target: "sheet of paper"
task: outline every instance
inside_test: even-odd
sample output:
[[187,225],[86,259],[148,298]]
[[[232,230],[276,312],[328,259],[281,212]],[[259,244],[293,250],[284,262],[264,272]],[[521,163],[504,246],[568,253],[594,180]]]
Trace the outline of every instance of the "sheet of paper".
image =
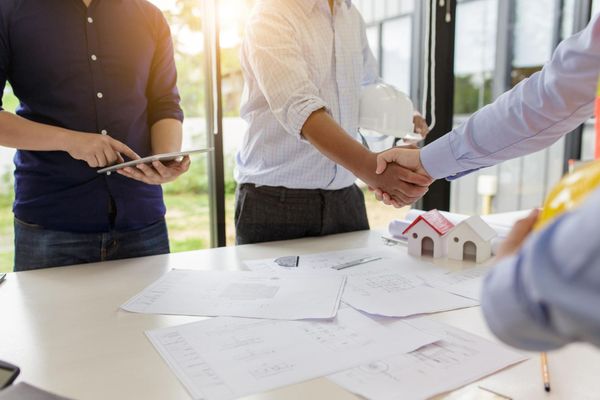
[[371,314],[392,317],[403,317],[420,314],[432,313],[470,307],[479,305],[478,301],[453,294],[445,290],[426,285],[421,278],[414,274],[397,270],[383,270],[379,271],[371,271],[362,274],[356,273],[349,275],[342,298],[344,302],[357,309]]
[[264,391],[341,371],[384,358],[392,354],[406,353],[438,340],[437,336],[426,333],[400,320],[393,331],[350,308],[339,310],[337,317],[331,321],[289,321],[218,318],[146,332],[148,338],[190,393],[194,399],[227,400]]
[[[526,359],[523,355],[502,345],[488,341],[480,337],[431,319],[422,317],[404,321],[426,333],[444,337],[441,341],[431,344],[411,353],[390,357],[330,376],[332,381],[350,391],[372,400],[402,400],[425,399],[438,394],[453,390]],[[387,325],[390,330],[395,331],[397,321]]]
[[491,269],[491,266],[479,266],[449,273],[439,278],[428,282],[428,284],[434,287],[442,289],[448,292],[476,300],[480,301],[480,297],[484,278]]
[[[389,249],[383,248],[363,248],[335,252],[314,254],[300,256],[297,267],[282,267],[281,264],[291,265],[290,258],[258,260],[246,262],[247,266],[256,271],[275,271],[284,269],[294,271],[306,270],[345,274],[348,278],[342,299],[346,303],[359,310],[375,315],[395,317],[404,317],[419,314],[431,313],[475,306],[479,304],[477,301],[454,294],[445,289],[429,286],[427,282],[440,282],[446,275],[448,271],[426,260],[409,256],[404,248]],[[364,258],[377,256],[382,259],[336,271],[332,267]]]
[[345,283],[345,276],[337,274],[291,273],[286,272],[272,273],[262,273],[243,271],[208,271],[172,270],[121,306],[125,311],[153,314],[165,314],[207,316],[231,316],[257,318],[278,319],[332,318],[336,315]]

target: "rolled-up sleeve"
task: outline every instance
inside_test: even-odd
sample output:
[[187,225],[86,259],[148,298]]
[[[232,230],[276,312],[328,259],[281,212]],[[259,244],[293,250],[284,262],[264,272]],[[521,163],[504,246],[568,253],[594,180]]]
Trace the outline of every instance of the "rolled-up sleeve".
[[147,89],[148,107],[148,122],[150,126],[163,119],[175,119],[183,122],[183,112],[180,106],[180,96],[177,87],[177,75],[174,54],[173,42],[168,24],[161,12],[157,10],[154,19],[154,32],[156,39],[156,47],[152,62],[150,76]]
[[482,308],[490,329],[503,341],[516,347],[531,350],[547,350],[559,347],[571,342],[584,341],[600,346],[600,245],[597,229],[600,218],[600,189],[596,191],[580,208],[558,218],[546,228],[530,237],[518,254],[499,262],[485,280],[482,293]]
[[593,115],[593,106],[596,84],[600,70],[600,15],[597,15],[585,30],[563,41],[557,48],[551,60],[538,72],[498,98],[495,102],[485,107],[471,117],[463,124],[452,131],[442,140],[436,141],[422,148],[421,159],[424,167],[433,178],[444,178],[466,171],[470,171],[489,166],[548,147],[565,134],[573,130]]
[[321,109],[329,110],[329,106],[319,95],[319,89],[309,78],[309,69],[300,45],[296,39],[297,34],[291,24],[279,13],[259,7],[252,15],[247,25],[244,49],[252,73],[261,92],[264,96],[273,115],[288,133],[301,139],[301,131],[308,117],[315,111]]

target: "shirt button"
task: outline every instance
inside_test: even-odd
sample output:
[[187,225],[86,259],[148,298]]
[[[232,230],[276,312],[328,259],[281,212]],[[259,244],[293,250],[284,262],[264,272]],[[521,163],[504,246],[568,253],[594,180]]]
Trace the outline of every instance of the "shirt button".
[[92,54],[91,57],[92,60],[95,61],[97,60],[97,56],[94,54]]
[[103,130],[105,129],[101,130],[101,134],[103,135],[107,135],[108,134],[107,130]]
[[94,21],[92,17],[88,17],[87,20],[89,24],[90,22],[90,24],[94,22],[92,21]]
[[97,95],[98,98],[101,99],[103,98],[103,94],[102,92],[98,92]]

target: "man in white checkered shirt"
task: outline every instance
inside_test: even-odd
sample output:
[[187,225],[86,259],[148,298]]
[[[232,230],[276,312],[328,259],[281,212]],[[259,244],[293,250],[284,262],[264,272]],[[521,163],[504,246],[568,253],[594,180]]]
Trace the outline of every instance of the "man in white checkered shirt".
[[[238,183],[235,218],[237,243],[242,244],[314,236],[369,229],[363,194],[354,183],[357,177],[370,186],[391,194],[399,205],[411,204],[423,195],[431,181],[427,178],[397,165],[390,165],[382,175],[375,174],[377,156],[360,143],[358,129],[360,87],[378,81],[376,61],[368,45],[364,22],[350,0],[259,0],[249,19],[241,54],[241,62],[246,84],[240,113],[249,125],[236,159],[237,165],[235,176]],[[416,125],[426,134],[426,122],[417,116]]]

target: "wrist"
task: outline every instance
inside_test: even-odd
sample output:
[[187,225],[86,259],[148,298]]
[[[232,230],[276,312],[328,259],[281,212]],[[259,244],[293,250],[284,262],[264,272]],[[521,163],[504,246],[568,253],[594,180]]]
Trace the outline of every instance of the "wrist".
[[75,133],[66,129],[60,128],[55,137],[55,139],[57,144],[58,150],[67,152],[71,153],[76,146],[76,140],[77,138]]
[[352,173],[363,181],[367,182],[369,178],[375,173],[377,166],[377,154],[372,152],[365,148],[363,153],[356,157],[353,163],[354,165],[350,169]]

